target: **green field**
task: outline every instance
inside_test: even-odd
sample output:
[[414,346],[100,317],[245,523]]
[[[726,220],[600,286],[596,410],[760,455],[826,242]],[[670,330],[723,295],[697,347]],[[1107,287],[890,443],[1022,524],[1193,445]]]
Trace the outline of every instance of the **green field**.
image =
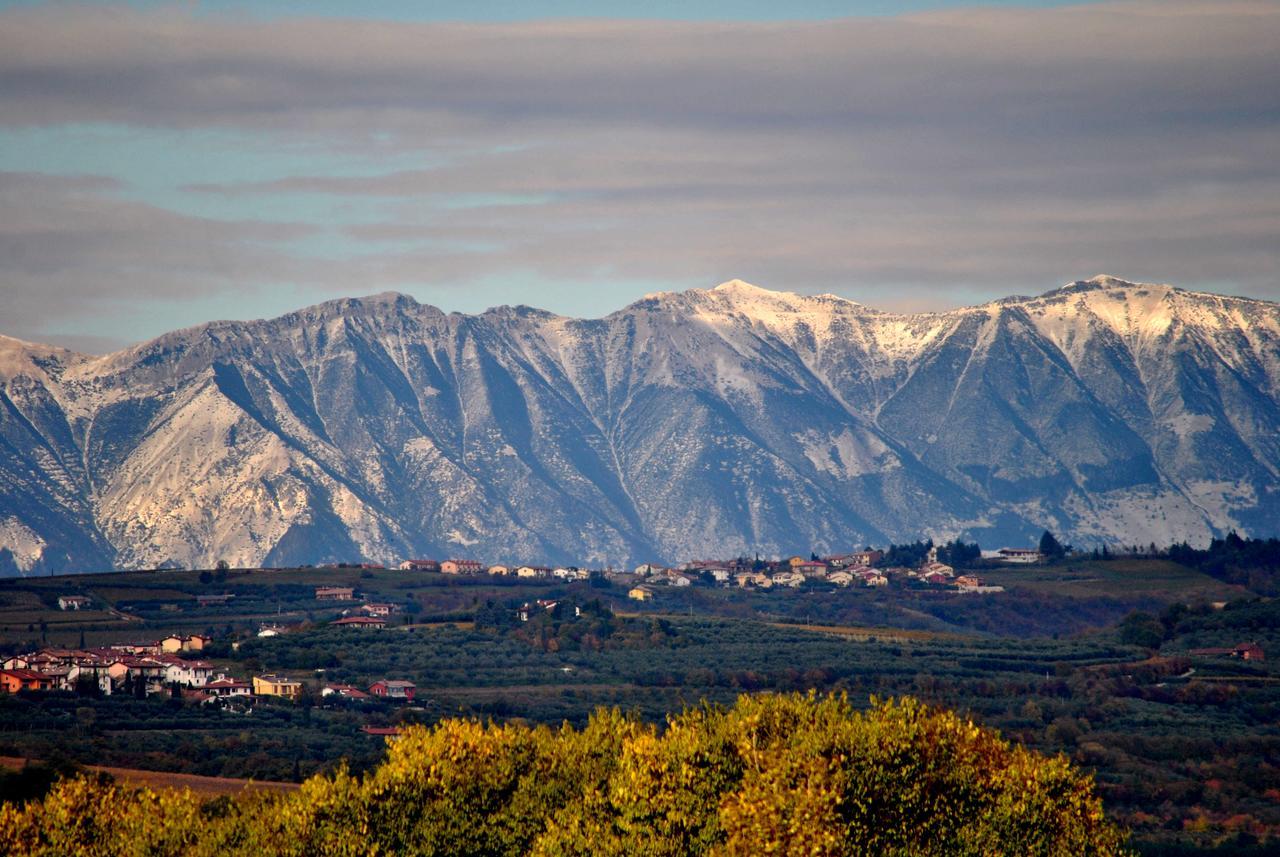
[[1244,587],[1230,585],[1195,570],[1167,560],[1145,559],[1144,560],[1070,561],[1048,566],[1031,566],[990,569],[980,572],[987,582],[1014,590],[1071,598],[1108,597],[1149,597],[1165,601],[1175,599],[1189,602],[1231,600],[1248,594]]

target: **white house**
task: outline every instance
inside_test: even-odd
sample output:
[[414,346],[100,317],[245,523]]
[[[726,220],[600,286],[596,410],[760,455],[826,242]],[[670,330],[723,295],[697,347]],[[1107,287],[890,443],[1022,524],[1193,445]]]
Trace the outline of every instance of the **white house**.
[[855,579],[853,575],[845,571],[836,571],[827,575],[826,579],[829,582],[842,587],[846,587],[852,584]]

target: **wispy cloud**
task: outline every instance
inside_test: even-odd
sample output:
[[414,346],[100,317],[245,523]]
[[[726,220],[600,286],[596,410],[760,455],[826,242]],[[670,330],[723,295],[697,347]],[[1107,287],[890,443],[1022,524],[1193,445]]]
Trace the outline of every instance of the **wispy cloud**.
[[[0,276],[16,300],[5,325],[42,327],[40,294],[65,293],[59,313],[91,289],[99,302],[120,295],[193,293],[216,284],[302,282],[321,292],[414,288],[431,300],[445,288],[520,272],[579,282],[656,281],[692,286],[740,275],[773,287],[836,292],[883,305],[885,291],[917,306],[926,292],[936,304],[1039,288],[1101,271],[1278,297],[1280,287],[1280,3],[1187,3],[1174,1],[1042,9],[993,9],[810,23],[560,22],[484,25],[199,17],[174,9],[68,7],[0,13],[0,129],[111,122],[146,129],[221,129],[316,145],[369,163],[385,151],[389,168],[381,174],[287,169],[263,181],[208,181],[195,151],[173,189],[244,213],[232,219],[195,218],[130,198],[120,187],[50,185],[39,192],[46,233],[0,225]],[[254,207],[302,193],[375,206],[382,217],[338,224],[300,214],[296,225],[256,221]],[[335,238],[334,253],[319,261],[299,241],[318,230]],[[10,178],[3,211],[17,204]]]

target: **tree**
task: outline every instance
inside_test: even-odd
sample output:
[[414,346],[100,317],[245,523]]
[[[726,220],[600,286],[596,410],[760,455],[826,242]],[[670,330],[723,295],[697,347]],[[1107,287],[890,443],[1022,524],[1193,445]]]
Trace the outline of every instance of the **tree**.
[[1065,549],[1055,536],[1049,531],[1045,530],[1040,539],[1039,546],[1039,552],[1046,557],[1052,559],[1061,557],[1065,553]]
[[843,696],[798,695],[744,696],[729,710],[705,705],[671,718],[662,731],[612,710],[598,710],[582,730],[446,719],[433,727],[410,726],[387,749],[387,761],[361,779],[342,769],[330,776],[313,776],[291,795],[241,794],[206,814],[191,792],[125,792],[111,783],[82,779],[64,780],[39,803],[0,807],[0,853],[210,855],[223,853],[292,854],[677,855],[783,853],[872,855],[973,854],[1113,855],[1121,853],[1123,835],[1105,818],[1092,781],[1062,756],[1047,759],[957,716],[905,698],[860,712]]
[[1145,648],[1154,649],[1159,647],[1165,638],[1165,626],[1152,614],[1140,611],[1134,611],[1127,615],[1120,623],[1119,630],[1121,641],[1127,644],[1141,646]]

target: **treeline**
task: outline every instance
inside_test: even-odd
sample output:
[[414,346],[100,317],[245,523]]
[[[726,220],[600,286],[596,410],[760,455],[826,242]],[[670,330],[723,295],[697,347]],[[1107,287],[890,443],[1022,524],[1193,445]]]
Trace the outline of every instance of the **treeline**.
[[488,600],[475,611],[475,627],[477,631],[493,632],[523,641],[545,652],[600,651],[609,648],[653,648],[667,646],[677,635],[670,622],[659,618],[641,619],[615,616],[610,608],[596,598],[582,603],[562,598],[551,603],[527,602],[523,603]]
[[[935,546],[932,539],[901,544],[891,544],[876,565],[883,568],[903,567],[910,568],[919,567],[926,559]],[[967,543],[958,538],[937,546],[937,559],[955,568],[970,568],[981,562],[981,549],[979,543]]]
[[741,697],[732,709],[698,708],[671,719],[662,731],[613,711],[599,710],[582,731],[448,720],[431,729],[414,727],[389,746],[387,761],[361,779],[344,772],[310,779],[293,795],[244,795],[205,802],[188,792],[131,791],[96,779],[65,780],[41,802],[0,808],[0,852],[28,854],[281,855],[386,853],[412,855],[658,855],[775,853],[897,855],[991,854],[1104,855],[1121,853],[1123,834],[1104,818],[1092,781],[1062,757],[1046,758],[950,714],[907,699],[857,714],[845,698],[808,696]]

